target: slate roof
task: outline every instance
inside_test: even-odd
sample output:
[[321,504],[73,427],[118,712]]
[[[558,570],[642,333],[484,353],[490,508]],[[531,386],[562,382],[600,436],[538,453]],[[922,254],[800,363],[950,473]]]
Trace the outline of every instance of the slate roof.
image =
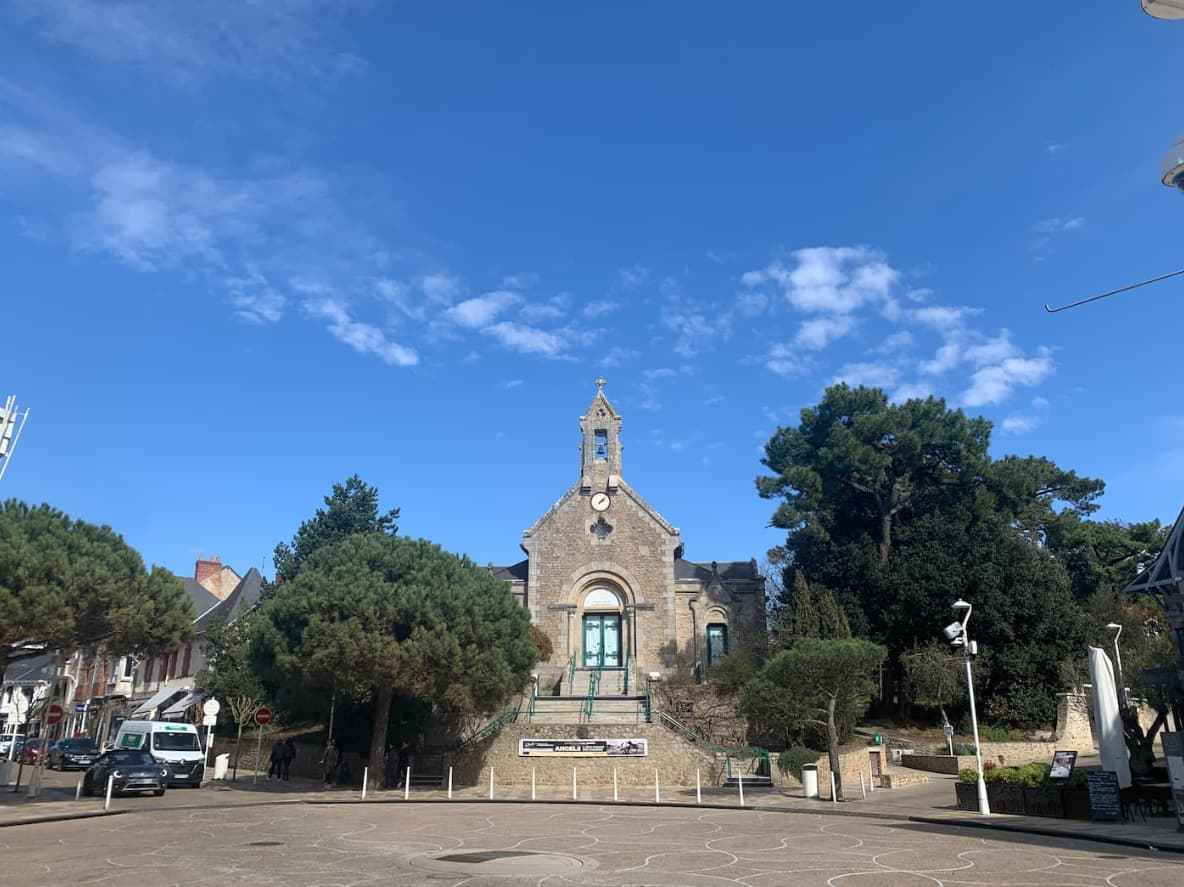
[[6,684],[13,683],[24,683],[44,681],[48,682],[54,679],[56,671],[54,659],[54,654],[43,654],[38,656],[10,663],[2,681]]
[[526,581],[528,577],[528,560],[524,560],[509,566],[492,566],[489,568],[495,578],[510,581]]
[[216,622],[226,624],[254,608],[258,603],[262,592],[263,578],[257,569],[252,567],[229,595],[198,618],[195,623],[195,631],[199,634]]
[[714,577],[713,564],[718,570],[719,578],[723,581],[734,581],[755,580],[760,577],[754,561],[695,563],[678,557],[675,562],[675,579],[680,580],[710,580]]
[[182,581],[186,594],[193,604],[195,617],[199,617],[218,602],[219,598],[208,590],[194,579],[189,577],[182,577]]

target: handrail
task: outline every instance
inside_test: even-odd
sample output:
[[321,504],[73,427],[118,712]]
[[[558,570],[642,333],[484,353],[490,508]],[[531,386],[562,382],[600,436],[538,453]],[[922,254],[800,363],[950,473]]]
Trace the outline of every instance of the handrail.
[[569,693],[574,685],[574,675],[576,668],[576,654],[573,653],[569,658],[568,669],[568,685]]
[[460,743],[460,747],[483,740],[500,732],[505,725],[516,721],[521,709],[521,702],[517,705],[508,707],[503,712],[466,740]]
[[601,667],[598,667],[589,674],[588,688],[585,699],[584,708],[585,721],[590,721],[592,716],[594,700],[599,688],[601,672]]
[[735,747],[726,747],[715,744],[692,730],[665,711],[658,711],[658,722],[678,733],[691,742],[699,745],[716,755],[724,755],[727,772],[731,776],[731,759],[735,758],[739,760],[756,760],[771,766],[771,756],[768,750],[758,747],[747,746]]
[[651,681],[647,681],[646,685],[645,702],[645,719],[647,723],[652,723],[653,717]]

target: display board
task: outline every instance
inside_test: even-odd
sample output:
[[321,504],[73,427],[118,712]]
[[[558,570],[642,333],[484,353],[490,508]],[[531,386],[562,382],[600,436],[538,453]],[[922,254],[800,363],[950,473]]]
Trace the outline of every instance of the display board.
[[1066,781],[1071,777],[1076,763],[1078,752],[1074,750],[1056,750],[1054,754],[1048,777],[1050,781],[1056,781],[1061,782]]
[[1119,779],[1117,773],[1112,771],[1092,770],[1087,773],[1090,819],[1096,821],[1119,821],[1123,820]]
[[537,739],[521,738],[519,742],[519,756],[528,757],[643,757],[648,755],[648,740],[643,738],[573,739]]

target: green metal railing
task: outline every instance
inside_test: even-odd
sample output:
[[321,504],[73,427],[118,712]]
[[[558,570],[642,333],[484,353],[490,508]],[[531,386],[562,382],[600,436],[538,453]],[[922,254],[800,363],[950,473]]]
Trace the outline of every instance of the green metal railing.
[[652,695],[651,682],[647,681],[645,694],[644,709],[645,719],[646,723],[651,723],[653,718]]
[[598,667],[589,674],[588,688],[583,708],[583,720],[590,721],[593,713],[594,701],[599,689],[602,668]]
[[569,694],[574,685],[574,675],[576,668],[576,656],[574,653],[569,659],[567,673],[568,671],[567,677]]
[[625,654],[624,661],[624,671],[623,680],[622,695],[628,696],[629,688],[630,666],[628,653]]
[[462,746],[483,741],[498,734],[504,726],[517,720],[521,709],[521,703],[509,707],[474,734],[467,740],[461,743]]
[[725,774],[730,779],[733,775],[733,760],[737,761],[737,768],[742,761],[752,762],[745,774],[762,775],[771,775],[771,756],[768,750],[757,747],[724,747],[711,742],[663,711],[658,713],[658,722],[716,756],[724,759]]

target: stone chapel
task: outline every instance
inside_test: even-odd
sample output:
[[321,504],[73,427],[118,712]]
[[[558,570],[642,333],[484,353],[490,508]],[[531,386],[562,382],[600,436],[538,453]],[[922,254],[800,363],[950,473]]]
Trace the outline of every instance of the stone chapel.
[[603,379],[596,379],[596,395],[579,421],[582,444],[578,478],[549,510],[523,532],[521,546],[527,558],[510,566],[491,568],[496,576],[509,582],[514,593],[529,611],[533,623],[550,638],[554,651],[549,662],[539,664],[540,680],[560,678],[574,669],[626,670],[636,679],[666,673],[678,667],[694,668],[701,677],[732,648],[764,633],[764,581],[754,560],[735,562],[694,562],[684,558],[684,543],[679,532],[623,478],[621,417],[605,395]]

